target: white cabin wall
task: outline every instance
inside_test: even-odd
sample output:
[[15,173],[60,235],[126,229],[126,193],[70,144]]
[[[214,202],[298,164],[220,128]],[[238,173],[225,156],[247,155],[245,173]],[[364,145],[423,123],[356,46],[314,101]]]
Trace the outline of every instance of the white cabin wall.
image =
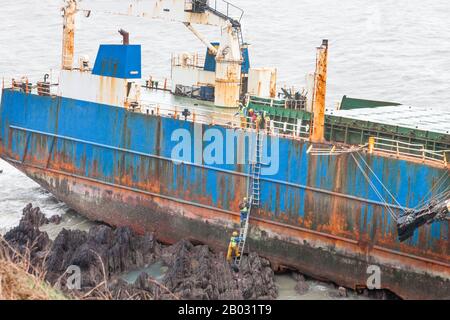
[[195,86],[204,86],[209,85],[214,86],[215,82],[215,73],[213,72],[203,70],[196,67],[188,66],[173,66],[172,73],[172,92],[175,92],[176,85],[181,85],[190,87]]
[[76,70],[62,70],[60,74],[58,95],[68,98],[100,103],[124,107],[127,95],[127,86],[128,80],[124,79],[116,78],[94,75],[89,72]]

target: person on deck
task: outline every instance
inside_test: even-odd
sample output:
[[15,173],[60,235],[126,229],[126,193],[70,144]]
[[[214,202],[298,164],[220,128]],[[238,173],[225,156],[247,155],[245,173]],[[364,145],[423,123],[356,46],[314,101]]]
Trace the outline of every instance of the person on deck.
[[258,115],[257,114],[256,112],[253,112],[251,116],[251,118],[252,128],[256,128]]
[[253,127],[254,125],[254,119],[256,119],[256,115],[253,109],[249,109],[247,115],[247,117],[246,117],[249,121],[250,122],[248,127]]
[[248,112],[246,107],[244,106],[242,106],[239,111],[236,115],[238,115],[240,116],[241,128],[246,128],[247,126],[247,116]]
[[240,255],[239,249],[238,247],[241,240],[239,236],[237,231],[234,231],[232,234],[228,248],[227,257],[227,261],[232,261],[230,260],[234,257],[239,257]]
[[267,131],[268,134],[270,134],[270,122],[271,120],[269,116],[267,115],[266,114],[264,121],[265,119],[265,127]]
[[263,121],[262,114],[259,112],[257,116],[255,121],[256,125],[256,128],[257,130],[265,128],[263,126]]

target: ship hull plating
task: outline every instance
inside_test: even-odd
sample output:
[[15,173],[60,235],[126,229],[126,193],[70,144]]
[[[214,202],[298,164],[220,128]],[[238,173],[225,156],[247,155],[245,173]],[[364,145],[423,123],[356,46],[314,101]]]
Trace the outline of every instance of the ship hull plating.
[[[127,112],[121,108],[61,98],[41,97],[5,90],[2,97],[0,155],[71,207],[92,219],[119,226],[127,225],[139,232],[154,231],[160,240],[170,243],[185,238],[208,244],[216,250],[225,251],[231,230],[239,225],[238,204],[246,191],[248,167],[242,164],[214,166],[197,163],[176,164],[170,160],[170,152],[176,143],[170,138],[174,130],[182,128],[196,135],[194,125],[188,122]],[[349,156],[335,157],[313,157],[306,154],[309,143],[281,139],[279,148],[283,156],[277,175],[262,177],[261,210],[252,215],[247,249],[255,251],[271,260],[275,269],[279,266],[291,267],[313,276],[353,288],[366,286],[371,266],[380,267],[381,288],[386,288],[405,298],[450,298],[449,221],[422,227],[409,242],[401,244],[396,240],[395,225],[384,205],[377,200]],[[377,174],[396,195],[402,206],[413,206],[424,197],[447,169],[401,160],[368,155],[363,155]],[[208,130],[207,126],[201,126],[201,132]]]

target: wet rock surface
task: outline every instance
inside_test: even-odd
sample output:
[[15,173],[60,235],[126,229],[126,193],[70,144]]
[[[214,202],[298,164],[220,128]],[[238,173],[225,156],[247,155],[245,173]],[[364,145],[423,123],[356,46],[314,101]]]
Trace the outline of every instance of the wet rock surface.
[[268,260],[258,256],[256,253],[252,252],[247,256],[243,256],[241,263],[239,288],[240,287],[244,299],[275,299],[278,295],[278,289],[274,281],[274,273]]
[[297,282],[294,289],[298,294],[303,295],[307,293],[309,291],[310,287],[306,280],[304,276],[299,273],[293,273],[293,277]]
[[243,296],[239,289],[238,284],[237,277],[234,273],[225,259],[224,255],[218,255],[211,252],[208,247],[203,245],[195,246],[189,242],[184,240],[166,249],[163,255],[163,260],[170,267],[163,280],[163,284],[171,291],[182,299],[243,299]]
[[[153,234],[137,235],[131,229],[124,227],[114,229],[105,225],[99,225],[91,228],[89,232],[63,229],[52,243],[46,232],[40,232],[39,227],[52,221],[59,223],[61,219],[55,218],[47,219],[39,209],[28,205],[23,211],[23,216],[19,226],[8,232],[4,237],[11,247],[20,252],[31,252],[32,264],[39,264],[45,271],[47,281],[52,285],[59,288],[68,295],[85,298],[118,299],[261,299],[275,299],[278,293],[269,261],[253,253],[242,258],[240,272],[234,272],[223,253],[214,253],[205,245],[195,245],[185,239],[171,246],[164,246],[157,242]],[[128,283],[120,277],[129,270],[139,270],[160,260],[168,269],[162,280],[158,282],[143,271],[134,283]],[[69,288],[73,281],[74,267],[80,271],[80,288]]]
[[81,274],[81,283],[85,289],[95,288],[98,284],[126,271],[142,267],[153,262],[158,254],[159,246],[152,234],[147,234],[143,236],[139,236],[135,234],[128,228],[118,228],[114,230],[108,226],[102,225],[91,228],[88,233],[77,230],[67,230],[63,229],[56,238],[51,249],[46,266],[48,274],[47,278],[52,283],[58,280],[63,273],[71,266],[76,266],[80,268]]
[[217,299],[226,300],[231,299],[235,300],[250,299],[276,299],[278,291],[274,281],[274,274],[271,268],[268,260],[260,257],[256,254],[252,253],[242,258],[240,271],[237,273],[232,270],[223,253],[216,254],[211,251],[208,246],[203,245],[195,246],[191,243],[184,240],[164,250],[162,257],[169,269],[163,280],[163,284],[170,290],[182,299]]
[[45,215],[40,211],[39,207],[33,208],[31,204],[28,204],[23,210],[23,216],[18,226],[5,233],[4,238],[11,248],[15,250],[15,253],[11,252],[11,256],[20,255],[29,259],[32,265],[36,266],[42,264],[48,252],[51,245],[51,241],[46,233],[40,231],[39,228],[42,224],[46,223]]

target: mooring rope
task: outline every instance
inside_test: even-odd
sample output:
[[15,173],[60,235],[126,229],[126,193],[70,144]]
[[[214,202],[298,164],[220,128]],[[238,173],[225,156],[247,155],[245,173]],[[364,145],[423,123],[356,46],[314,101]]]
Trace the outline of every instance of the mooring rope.
[[[428,196],[433,194],[433,192],[439,192],[439,190],[444,184],[450,176],[448,171],[447,171],[440,177],[436,183],[428,192],[422,199],[414,208],[415,209],[421,207],[423,208],[426,203],[428,203],[433,200],[434,197],[432,197],[428,200],[425,200],[429,197]],[[446,192],[450,191],[450,190],[443,191]],[[442,178],[446,177],[445,178],[445,179]]]
[[358,154],[360,158],[367,167],[384,189],[391,197],[399,207],[403,207],[397,200],[383,183],[378,177],[375,173],[371,168],[368,163],[364,160],[363,156],[359,153],[356,154]]
[[396,215],[382,195],[380,193],[376,187],[373,183],[370,178],[352,152],[351,155],[355,162],[358,167],[365,178],[368,182],[370,186],[378,197],[382,203],[383,205],[389,213],[392,219],[397,223],[398,219],[397,215]]

